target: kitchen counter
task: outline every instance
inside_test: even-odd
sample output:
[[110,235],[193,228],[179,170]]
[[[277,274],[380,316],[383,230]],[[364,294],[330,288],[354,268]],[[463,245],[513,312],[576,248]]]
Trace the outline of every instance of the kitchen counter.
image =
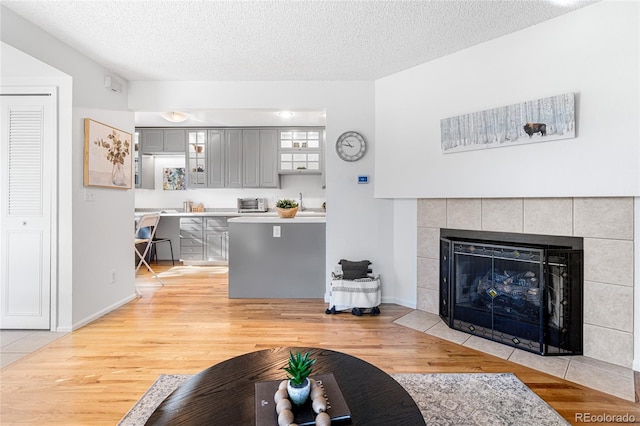
[[[136,209],[135,214],[137,216],[152,213],[159,213],[161,217],[232,217],[255,218],[279,218],[276,211],[240,213],[234,209],[222,209],[210,210],[203,212],[186,212],[175,209]],[[295,218],[302,217],[326,217],[326,214],[324,210],[305,210],[307,211],[298,212]]]
[[274,216],[261,215],[260,217],[251,217],[245,216],[228,219],[228,223],[263,223],[286,224],[309,223],[326,223],[326,216],[310,215],[306,215],[298,213],[295,218],[281,218],[276,215]]

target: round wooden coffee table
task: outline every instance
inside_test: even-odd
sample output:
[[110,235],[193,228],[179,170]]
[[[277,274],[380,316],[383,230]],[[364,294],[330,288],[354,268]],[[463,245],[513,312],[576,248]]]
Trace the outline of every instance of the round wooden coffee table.
[[337,383],[351,412],[351,424],[372,426],[425,425],[424,419],[417,406],[406,390],[390,376],[378,368],[358,358],[339,352],[316,348],[279,348],[258,351],[239,356],[212,366],[188,380],[165,399],[149,418],[146,425],[233,425],[250,426],[255,424],[255,382],[285,379],[287,374],[281,369],[287,362],[290,351],[310,352],[317,359],[312,375],[317,374],[333,373]]

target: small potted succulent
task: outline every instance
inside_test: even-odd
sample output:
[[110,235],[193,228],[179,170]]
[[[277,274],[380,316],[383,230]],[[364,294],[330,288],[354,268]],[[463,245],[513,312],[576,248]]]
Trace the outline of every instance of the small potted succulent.
[[296,405],[301,405],[305,403],[309,396],[311,388],[311,383],[308,377],[312,371],[312,367],[316,360],[315,358],[310,358],[310,351],[302,355],[299,351],[294,354],[290,351],[288,365],[283,368],[288,374],[287,392],[292,403]]
[[276,210],[278,214],[281,218],[294,218],[298,210],[298,205],[296,201],[289,199],[281,199],[276,202]]

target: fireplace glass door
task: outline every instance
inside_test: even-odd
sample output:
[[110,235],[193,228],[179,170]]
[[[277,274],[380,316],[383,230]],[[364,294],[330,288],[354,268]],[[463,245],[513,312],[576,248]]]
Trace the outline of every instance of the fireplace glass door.
[[[514,246],[479,242],[453,241],[442,238],[441,243],[441,256],[440,283],[441,289],[440,314],[450,327],[525,350],[541,354],[575,354],[581,352],[582,338],[580,329],[579,336],[572,336],[574,322],[581,324],[581,292],[572,291],[572,280],[576,274],[570,273],[571,265],[570,255],[575,253],[571,250],[556,250],[551,257],[546,248]],[[579,299],[580,307],[574,309],[569,302],[574,298]]]

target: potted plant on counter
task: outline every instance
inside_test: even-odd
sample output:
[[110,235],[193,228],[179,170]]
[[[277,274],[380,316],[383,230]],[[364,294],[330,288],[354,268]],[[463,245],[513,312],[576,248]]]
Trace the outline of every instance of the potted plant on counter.
[[276,210],[278,214],[281,218],[294,218],[298,210],[298,205],[296,201],[289,199],[281,199],[276,202]]

